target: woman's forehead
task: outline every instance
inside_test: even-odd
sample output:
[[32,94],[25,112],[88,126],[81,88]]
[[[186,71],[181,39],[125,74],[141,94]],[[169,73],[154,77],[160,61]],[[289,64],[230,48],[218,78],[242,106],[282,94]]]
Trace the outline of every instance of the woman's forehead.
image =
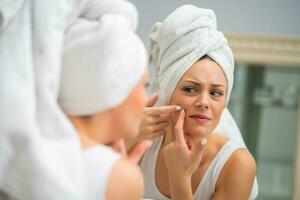
[[183,81],[191,80],[199,82],[199,83],[204,82],[208,82],[208,81],[215,84],[221,84],[226,85],[227,81],[225,75],[223,71],[218,64],[213,61],[209,59],[202,59],[204,60],[200,60],[193,65],[184,75],[181,79],[181,83]]

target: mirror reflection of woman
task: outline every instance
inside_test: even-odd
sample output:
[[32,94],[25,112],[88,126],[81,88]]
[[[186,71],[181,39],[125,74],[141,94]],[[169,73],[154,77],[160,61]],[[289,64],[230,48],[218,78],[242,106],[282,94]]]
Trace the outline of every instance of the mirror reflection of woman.
[[216,19],[213,11],[188,5],[177,9],[161,23],[157,23],[153,28],[151,35],[150,58],[154,68],[150,68],[151,78],[156,76],[159,87],[159,93],[158,106],[180,106],[183,110],[170,113],[170,125],[165,129],[166,133],[154,139],[153,145],[145,154],[140,164],[145,180],[145,187],[144,198],[157,199],[174,199],[221,200],[241,200],[254,199],[257,194],[254,181],[256,174],[256,163],[250,152],[243,146],[219,135],[213,134],[213,130],[217,127],[222,114],[228,103],[233,83],[234,62],[232,53],[223,34],[216,29]]

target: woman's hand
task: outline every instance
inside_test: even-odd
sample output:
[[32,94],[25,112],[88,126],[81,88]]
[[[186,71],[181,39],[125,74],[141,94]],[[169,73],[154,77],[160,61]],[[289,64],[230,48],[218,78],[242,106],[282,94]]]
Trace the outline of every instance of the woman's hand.
[[147,104],[145,109],[144,110],[139,130],[139,136],[140,140],[147,139],[152,139],[162,135],[165,134],[166,130],[170,123],[169,123],[171,115],[170,114],[177,111],[181,110],[181,107],[175,105],[171,106],[153,107],[157,101],[158,99],[158,95],[156,95],[150,99]]
[[204,147],[206,143],[206,139],[202,139],[200,143],[196,145],[191,144],[189,147],[184,138],[183,126],[184,124],[185,111],[182,110],[175,126],[174,133],[175,131],[175,140],[170,143],[166,145],[163,151],[164,158],[168,172],[172,200],[177,199],[192,199],[193,197],[191,186],[191,179],[192,175],[195,171],[199,165],[202,159]]
[[136,144],[144,140],[151,140],[162,135],[166,133],[166,130],[170,124],[171,113],[174,112],[181,110],[181,107],[175,105],[171,106],[153,107],[157,101],[158,99],[158,95],[156,95],[150,99],[147,103],[142,115],[138,136],[135,138],[130,140],[126,140],[126,147],[129,149]]
[[123,139],[120,139],[109,144],[107,145],[113,148],[116,151],[126,156],[128,160],[132,161],[133,163],[138,164],[147,149],[148,148],[152,145],[152,141],[148,140],[145,140],[138,143],[134,145],[131,149],[127,150],[125,143]]

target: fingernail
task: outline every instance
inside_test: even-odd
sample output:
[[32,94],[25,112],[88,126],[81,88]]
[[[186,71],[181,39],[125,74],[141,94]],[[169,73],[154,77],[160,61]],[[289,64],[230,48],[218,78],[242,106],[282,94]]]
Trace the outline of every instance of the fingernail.
[[176,106],[176,110],[177,112],[182,110],[183,109],[179,106]]
[[207,139],[203,138],[202,138],[200,142],[201,145],[204,146],[207,144]]

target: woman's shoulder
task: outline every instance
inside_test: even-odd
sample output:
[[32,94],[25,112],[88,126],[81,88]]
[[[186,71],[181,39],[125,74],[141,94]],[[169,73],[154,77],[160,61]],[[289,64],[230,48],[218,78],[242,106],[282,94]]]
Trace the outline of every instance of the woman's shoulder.
[[238,170],[240,174],[244,174],[241,172],[250,172],[248,173],[254,172],[255,174],[256,168],[256,164],[255,160],[250,152],[245,148],[237,148],[239,149],[235,150],[227,162],[227,165],[229,165],[228,170],[229,173],[235,173],[236,175],[237,171],[235,170]]
[[[256,174],[256,164],[255,160],[249,151],[245,148],[237,148],[232,154],[227,161],[224,166],[221,172],[216,185],[216,190],[221,190],[226,191],[225,193],[231,194],[235,196],[235,190],[241,191],[240,194],[245,194],[245,196],[249,195],[251,191]],[[236,185],[233,189],[232,185]]]
[[213,137],[214,143],[215,148],[219,151],[226,146],[226,147],[230,149],[232,153],[226,162],[222,170],[222,171],[226,171],[226,174],[234,173],[235,175],[238,173],[244,174],[242,173],[249,170],[249,173],[255,172],[256,168],[256,164],[255,160],[252,155],[247,149],[240,145],[222,136],[218,135],[214,135]]
[[142,194],[143,190],[143,176],[138,166],[127,159],[120,159],[113,167],[108,180],[107,187],[107,191],[106,195],[107,199],[139,199]]

